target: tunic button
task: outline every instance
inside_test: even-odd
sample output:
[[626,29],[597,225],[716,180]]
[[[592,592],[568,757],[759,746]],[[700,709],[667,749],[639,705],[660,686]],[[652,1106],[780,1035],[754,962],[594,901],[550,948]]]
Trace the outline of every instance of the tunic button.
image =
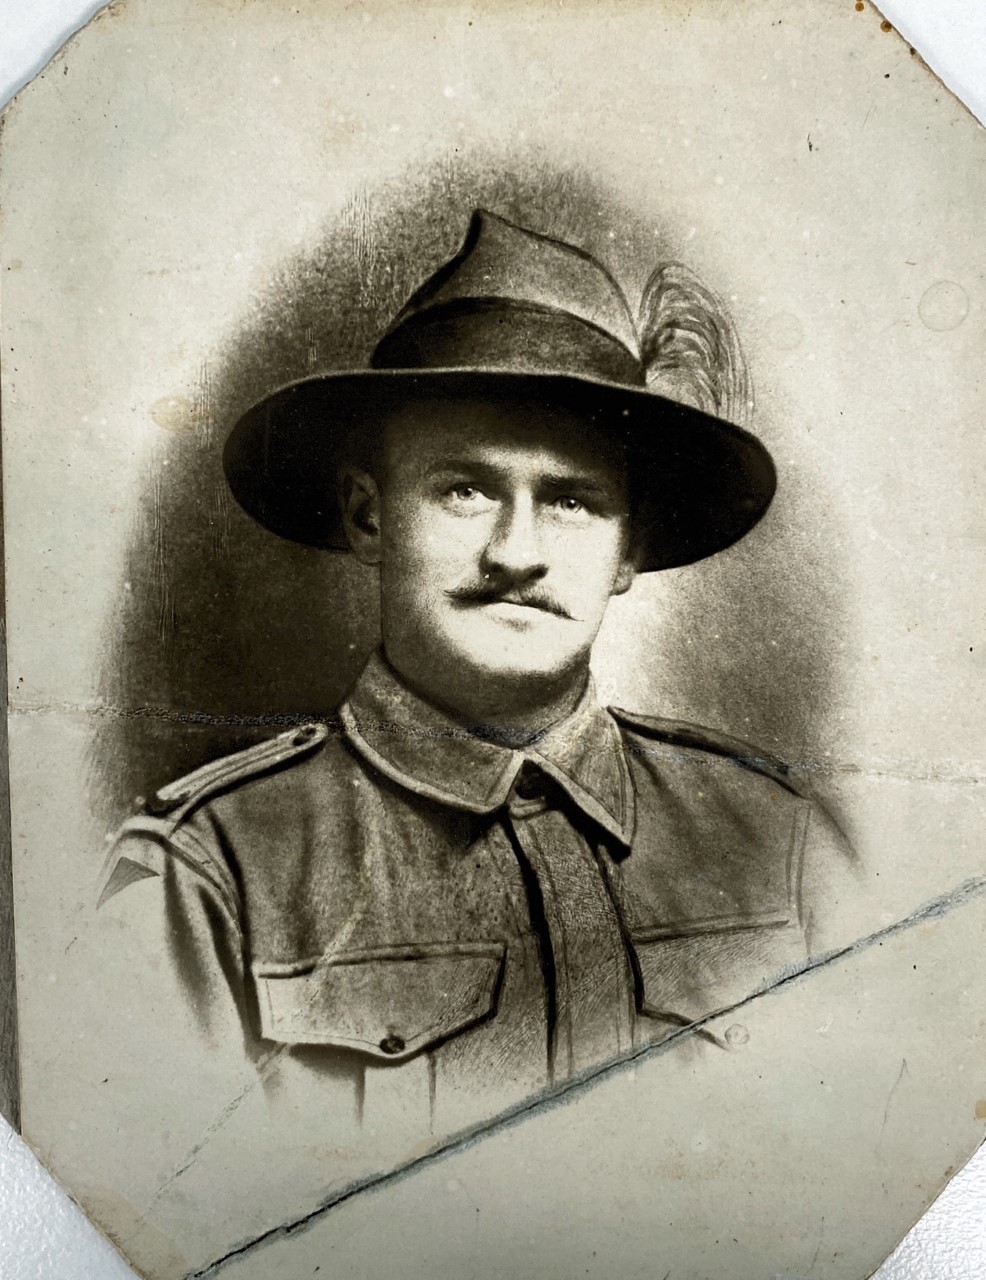
[[379,1048],[384,1054],[391,1055],[395,1055],[401,1053],[406,1047],[405,1040],[397,1034],[390,1034],[380,1041]]

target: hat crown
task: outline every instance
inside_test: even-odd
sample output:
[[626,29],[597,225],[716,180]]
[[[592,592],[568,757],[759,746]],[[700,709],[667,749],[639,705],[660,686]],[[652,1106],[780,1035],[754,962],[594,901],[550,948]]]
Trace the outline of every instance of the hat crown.
[[638,385],[644,381],[639,340],[627,301],[613,278],[599,262],[580,248],[528,230],[481,208],[474,211],[462,248],[415,291],[377,346],[371,361],[373,368],[453,368],[477,364],[506,372],[565,372]]

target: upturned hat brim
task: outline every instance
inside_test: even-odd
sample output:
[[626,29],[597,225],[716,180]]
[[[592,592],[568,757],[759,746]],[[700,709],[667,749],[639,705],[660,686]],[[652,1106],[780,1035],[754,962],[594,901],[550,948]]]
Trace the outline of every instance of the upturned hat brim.
[[374,434],[388,410],[418,398],[481,397],[492,402],[518,399],[572,409],[626,448],[629,458],[635,533],[642,551],[641,570],[651,571],[687,565],[730,547],[750,531],[768,509],[776,487],[776,471],[767,449],[750,433],[724,420],[646,390],[569,374],[504,372],[467,368],[434,370],[374,369],[321,375],[290,384],[257,404],[238,421],[225,445],[224,466],[230,489],[245,511],[267,529],[287,539],[322,549],[348,550],[336,495],[338,467],[346,449]]

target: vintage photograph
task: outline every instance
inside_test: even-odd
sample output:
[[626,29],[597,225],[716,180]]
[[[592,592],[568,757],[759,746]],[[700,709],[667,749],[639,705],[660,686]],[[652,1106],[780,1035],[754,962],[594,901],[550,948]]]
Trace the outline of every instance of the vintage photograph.
[[475,210],[462,249],[417,289],[373,350],[368,370],[306,378],[261,401],[236,424],[224,448],[225,475],[242,508],[267,530],[310,546],[348,551],[374,574],[382,639],[335,714],[206,765],[160,790],[114,841],[102,901],[150,878],[167,922],[171,979],[209,1034],[240,1021],[245,1055],[269,1073],[271,1044],[288,1046],[341,1097],[326,1104],[364,1116],[366,1068],[427,1058],[425,1073],[410,1067],[408,1108],[421,1107],[425,1133],[449,1094],[481,1108],[571,1077],[731,1003],[827,946],[820,921],[840,908],[827,884],[852,857],[823,811],[811,808],[787,768],[753,746],[691,724],[600,706],[588,666],[609,598],[630,590],[636,575],[691,563],[733,545],[765,513],[777,481],[768,450],[720,414],[746,415],[749,405],[741,348],[722,306],[679,263],[658,267],[645,289],[643,334],[612,276],[584,250]]
[[976,959],[983,922],[981,611],[982,130],[872,8],[815,0],[794,15],[779,7],[649,4],[603,18],[599,6],[338,5],[131,0],[105,9],[7,110],[2,139],[5,524],[20,1123],[29,1144],[143,1277],[358,1275],[860,1277],[871,1273],[984,1134],[983,987]]

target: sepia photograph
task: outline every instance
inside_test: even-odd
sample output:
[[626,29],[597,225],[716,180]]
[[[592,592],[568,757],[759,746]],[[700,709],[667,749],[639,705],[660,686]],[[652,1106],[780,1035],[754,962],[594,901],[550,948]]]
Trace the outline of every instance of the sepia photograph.
[[16,1031],[3,1046],[8,1120],[138,1275],[152,1279],[428,1275],[859,1280],[870,1276],[984,1138],[986,1007],[979,954],[986,915],[983,664],[982,211],[986,198],[983,128],[869,3],[534,4],[121,0],[102,10],[6,108],[0,140],[5,588]]

